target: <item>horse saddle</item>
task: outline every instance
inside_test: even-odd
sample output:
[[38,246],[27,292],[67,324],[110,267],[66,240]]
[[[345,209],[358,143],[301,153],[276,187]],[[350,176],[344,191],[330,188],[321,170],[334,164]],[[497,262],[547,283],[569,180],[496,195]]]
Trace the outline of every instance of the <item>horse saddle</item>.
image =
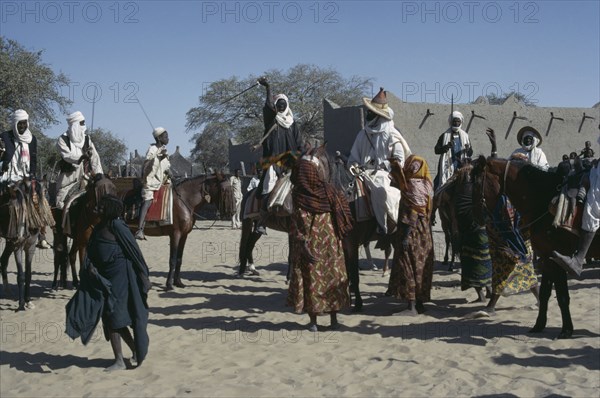
[[282,217],[291,216],[293,209],[293,204],[291,192],[293,186],[289,179],[289,175],[285,175],[278,179],[275,186],[269,195],[264,196],[261,198],[256,195],[257,189],[252,190],[247,196],[243,212],[243,219],[254,218],[258,218],[260,215],[263,200],[267,200],[267,207],[269,214]]
[[553,198],[550,203],[548,210],[554,216],[553,227],[562,228],[578,236],[579,236],[582,223],[583,208],[584,204],[577,200],[578,189],[568,189],[564,187],[560,194]]
[[[160,225],[168,225],[172,224],[173,204],[171,184],[164,184],[156,191],[154,191],[152,203],[146,215],[146,223],[156,223]],[[121,197],[124,205],[124,220],[129,223],[137,222],[143,202],[141,185],[138,185],[133,188],[121,193]]]

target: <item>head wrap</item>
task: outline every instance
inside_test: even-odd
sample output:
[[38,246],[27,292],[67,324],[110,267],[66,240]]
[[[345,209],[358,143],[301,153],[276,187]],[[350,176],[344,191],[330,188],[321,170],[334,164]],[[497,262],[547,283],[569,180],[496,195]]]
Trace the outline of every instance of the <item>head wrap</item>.
[[[289,102],[288,97],[284,94],[279,94],[273,97],[273,102],[274,106],[280,98],[286,101],[286,108],[282,112],[277,111],[276,118],[276,123],[285,128],[289,128],[293,124],[294,120],[293,114],[289,106]],[[277,110],[276,105],[275,109]]]
[[425,214],[430,214],[432,206],[433,188],[428,165],[425,159],[416,155],[411,155],[405,162],[404,166],[401,170],[399,181],[400,189],[402,192],[402,198],[414,211]]
[[[457,111],[453,111],[450,117],[449,118],[449,123],[451,127],[452,131],[457,132],[459,131],[464,121],[464,118],[461,112]],[[460,125],[458,126],[453,126],[453,119],[454,119],[456,118],[460,119]]]
[[155,139],[157,138],[165,132],[166,132],[166,129],[162,127],[158,127],[154,129],[152,134]]
[[[535,148],[537,147],[540,142],[540,141],[535,133],[530,131],[527,131],[523,133],[521,141],[521,145],[524,150],[530,152]],[[525,137],[529,136],[533,138],[532,144],[530,145],[524,145]]]
[[28,121],[29,117],[26,111],[22,110],[23,109],[19,109],[14,112],[13,117],[13,135],[18,142],[29,144],[32,140],[32,134],[29,128],[29,123],[27,128],[23,134],[19,134],[17,126],[18,122],[23,121]]
[[66,119],[69,125],[67,131],[68,136],[72,144],[81,149],[83,147],[85,139],[86,125],[82,126],[78,123],[85,120],[84,116],[80,111],[76,111],[76,112],[69,114]]

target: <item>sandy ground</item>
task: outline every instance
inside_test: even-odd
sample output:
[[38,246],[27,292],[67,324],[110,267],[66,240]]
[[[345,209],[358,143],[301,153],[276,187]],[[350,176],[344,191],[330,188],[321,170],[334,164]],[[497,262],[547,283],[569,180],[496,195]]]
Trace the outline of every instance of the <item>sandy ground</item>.
[[[286,235],[272,231],[258,243],[255,262],[262,275],[239,279],[232,276],[236,267],[239,231],[232,231],[227,222],[200,221],[188,239],[182,274],[187,288],[164,292],[169,245],[167,237],[150,238],[140,244],[150,268],[154,289],[150,292],[149,355],[140,368],[110,373],[102,370],[113,362],[111,347],[98,330],[88,346],[69,339],[64,332],[65,306],[73,290],[51,291],[52,252],[40,249],[35,255],[32,288],[34,309],[16,313],[16,278],[14,260],[8,265],[12,296],[3,292],[0,301],[0,397],[107,396],[209,396],[224,397],[251,396],[436,396],[546,396],[553,393],[563,396],[599,397],[600,382],[600,268],[586,269],[583,280],[570,280],[571,309],[576,331],[573,340],[554,340],[561,327],[560,313],[553,295],[546,332],[534,337],[527,334],[538,312],[532,294],[501,298],[494,318],[471,318],[482,305],[474,303],[475,291],[460,291],[460,272],[449,272],[437,262],[432,297],[425,315],[413,318],[395,314],[406,305],[383,296],[387,281],[379,271],[361,270],[361,286],[365,303],[363,314],[342,313],[338,318],[343,325],[339,331],[307,332],[308,315],[297,315],[284,306],[287,290],[285,282],[287,252]],[[383,266],[383,252],[372,249],[377,266]],[[440,232],[435,232],[437,257],[441,257]],[[328,316],[318,319],[323,326],[329,325]]]

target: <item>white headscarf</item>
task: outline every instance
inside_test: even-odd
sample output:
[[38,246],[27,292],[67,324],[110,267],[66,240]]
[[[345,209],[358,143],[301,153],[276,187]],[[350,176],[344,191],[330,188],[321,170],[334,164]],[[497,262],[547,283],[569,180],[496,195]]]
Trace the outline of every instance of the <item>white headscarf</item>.
[[81,149],[83,147],[85,139],[86,125],[82,126],[78,123],[85,120],[85,119],[82,113],[77,111],[67,116],[68,128],[67,133],[72,144]]
[[[524,133],[523,133],[521,141],[521,147],[526,151],[530,152],[534,149],[539,145],[540,141],[537,137],[533,132],[528,131]],[[524,144],[525,138],[529,136],[533,138],[533,140],[531,145],[526,145]]]
[[[453,132],[459,132],[461,129],[462,125],[464,121],[464,118],[461,112],[457,111],[453,111],[450,117],[449,118],[449,123],[451,128]],[[453,119],[456,118],[460,119],[460,125],[458,126],[453,126]]]
[[19,109],[14,112],[13,117],[13,135],[18,142],[29,144],[32,140],[32,134],[29,128],[29,122],[27,128],[23,134],[19,134],[17,126],[18,122],[23,121],[28,121],[29,117],[26,111],[22,110],[23,109]]
[[276,110],[277,110],[276,106],[277,100],[281,99],[285,100],[286,104],[286,109],[280,113],[278,110],[276,116],[276,123],[285,128],[289,128],[293,124],[294,120],[293,114],[289,106],[289,102],[288,97],[284,94],[279,94],[273,97],[273,101]]

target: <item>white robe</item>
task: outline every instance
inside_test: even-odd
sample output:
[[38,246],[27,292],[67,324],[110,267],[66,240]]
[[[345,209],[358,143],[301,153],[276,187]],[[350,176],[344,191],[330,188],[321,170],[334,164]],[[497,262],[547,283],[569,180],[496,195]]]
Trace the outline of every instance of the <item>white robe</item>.
[[591,232],[596,232],[600,225],[600,165],[597,164],[590,172],[590,188],[587,194],[582,221],[582,229]]
[[152,162],[152,166],[148,174],[144,177],[143,181],[144,185],[143,190],[143,200],[152,200],[155,190],[156,192],[165,181],[165,174],[170,168],[170,163],[167,155],[161,160],[158,156],[160,149],[156,144],[152,144],[149,148],[146,155],[146,162],[148,161]]
[[[444,153],[440,155],[438,166],[438,171],[439,179],[438,188],[442,186],[453,175],[455,171],[455,166],[452,160],[452,150],[449,150]],[[466,151],[465,146],[467,145],[471,146],[468,134],[464,130],[460,129],[457,132],[460,138],[461,142],[461,151]],[[451,128],[444,132],[443,141],[443,145],[446,145],[450,142],[453,132]]]

